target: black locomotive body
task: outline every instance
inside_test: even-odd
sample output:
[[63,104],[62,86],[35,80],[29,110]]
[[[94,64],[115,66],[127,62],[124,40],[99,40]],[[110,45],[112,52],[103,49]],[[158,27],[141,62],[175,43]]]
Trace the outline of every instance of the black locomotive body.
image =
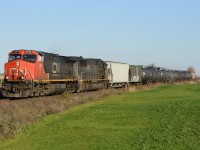
[[106,63],[100,59],[85,59],[82,57],[71,57],[61,56],[56,54],[46,53],[43,52],[44,58],[44,66],[45,72],[49,74],[49,79],[71,79],[90,80],[97,80],[106,79]]
[[74,92],[81,91],[93,90],[102,88],[106,88],[108,83],[106,68],[106,63],[100,59],[85,59],[82,57],[77,57],[71,56],[73,57],[62,56],[55,54],[42,52],[44,56],[44,67],[45,73],[49,73],[49,81],[53,83],[58,82],[61,84],[66,84],[66,88],[69,90]]

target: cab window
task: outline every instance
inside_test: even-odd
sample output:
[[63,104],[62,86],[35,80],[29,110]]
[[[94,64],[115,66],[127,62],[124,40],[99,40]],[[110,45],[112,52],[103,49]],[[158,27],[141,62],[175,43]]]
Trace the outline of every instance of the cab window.
[[9,57],[9,61],[16,60],[20,60],[21,58],[21,54],[10,54]]
[[24,55],[23,56],[23,60],[25,61],[32,62],[36,62],[37,58],[36,55],[30,54],[26,54]]

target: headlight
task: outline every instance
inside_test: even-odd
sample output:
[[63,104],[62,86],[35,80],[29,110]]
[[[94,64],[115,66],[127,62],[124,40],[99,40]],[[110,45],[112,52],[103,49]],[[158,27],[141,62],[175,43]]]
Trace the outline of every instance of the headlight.
[[19,66],[20,64],[20,62],[16,62],[16,65]]
[[7,81],[9,78],[7,75],[6,77]]

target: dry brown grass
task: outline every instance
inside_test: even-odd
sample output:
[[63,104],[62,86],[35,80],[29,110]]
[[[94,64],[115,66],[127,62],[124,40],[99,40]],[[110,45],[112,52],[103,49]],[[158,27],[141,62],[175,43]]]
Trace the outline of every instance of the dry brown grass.
[[136,92],[141,90],[145,90],[153,88],[158,87],[164,84],[162,83],[158,83],[154,84],[149,84],[145,85],[133,86],[128,87],[128,92]]
[[82,93],[73,94],[65,93],[61,95],[45,97],[34,98],[30,99],[12,100],[0,100],[0,140],[4,140],[8,138],[12,137],[22,132],[23,129],[28,125],[36,122],[40,117],[51,114],[62,112],[68,108],[74,106],[78,105],[92,101],[100,100],[102,98],[106,96],[118,94],[124,91],[120,90],[115,90],[111,89],[109,90],[96,91],[92,92]]

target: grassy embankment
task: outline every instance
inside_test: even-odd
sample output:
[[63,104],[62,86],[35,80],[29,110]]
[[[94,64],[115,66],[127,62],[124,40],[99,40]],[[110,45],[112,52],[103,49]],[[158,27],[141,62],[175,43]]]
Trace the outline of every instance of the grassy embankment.
[[72,150],[73,149],[81,150],[86,149],[117,149],[121,150],[134,149],[199,149],[200,145],[200,84],[195,84],[193,85],[167,85],[152,89],[112,96],[102,101],[93,102],[88,104],[72,108],[60,114],[44,117],[39,123],[32,125],[20,136],[15,139],[7,141],[0,145],[0,149],[64,149]]
[[[33,124],[37,122],[39,118],[52,114],[62,112],[74,106],[76,106],[93,101],[97,101],[101,98],[111,95],[115,95],[124,91],[115,90],[109,89],[111,90],[104,90],[92,92],[73,94],[65,93],[61,95],[43,97],[33,98],[14,100],[8,101],[10,100],[0,99],[0,141],[4,141],[7,139],[14,137],[19,134],[25,129],[27,125]],[[1,98],[1,93],[0,96]]]

